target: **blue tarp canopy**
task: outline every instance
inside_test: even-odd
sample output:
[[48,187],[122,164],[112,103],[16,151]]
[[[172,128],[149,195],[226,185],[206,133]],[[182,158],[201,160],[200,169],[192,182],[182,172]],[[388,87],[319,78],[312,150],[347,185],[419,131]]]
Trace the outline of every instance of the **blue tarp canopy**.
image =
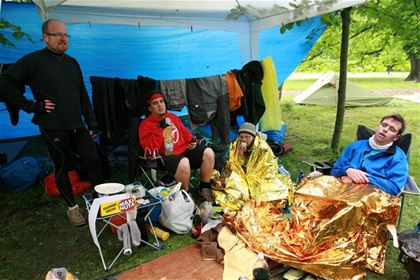
[[[68,54],[76,58],[80,63],[89,95],[91,91],[89,76],[135,78],[139,75],[150,77],[157,80],[202,77],[225,73],[232,69],[239,69],[250,60],[272,56],[277,70],[278,84],[282,83],[304,58],[322,33],[325,27],[320,21],[319,17],[305,18],[305,13],[310,16],[353,5],[365,1],[329,1],[333,3],[323,10],[312,7],[306,12],[302,9],[300,14],[284,14],[280,17],[269,9],[257,9],[253,6],[243,6],[244,12],[235,19],[225,19],[230,16],[210,8],[218,9],[222,4],[225,10],[228,2],[237,5],[237,1],[135,1],[131,0],[117,1],[44,1],[34,0],[36,4],[3,2],[1,6],[1,17],[19,26],[30,35],[34,43],[26,39],[15,40],[7,29],[2,31],[5,36],[15,43],[16,47],[4,46],[0,45],[0,63],[13,63],[25,54],[44,47],[40,28],[42,23],[41,16],[45,18],[58,18],[69,24],[68,29],[70,36]],[[14,127],[10,123],[4,104],[0,104],[0,139],[15,138],[39,134],[38,128],[30,122],[32,116],[21,111],[18,125]],[[304,18],[301,26],[296,26],[281,36],[280,32],[281,24]],[[211,11],[202,10],[198,13],[193,9],[197,3],[208,7]],[[150,7],[160,6],[175,10],[157,12]],[[179,14],[183,11],[181,20],[172,15],[177,9]],[[243,21],[242,18],[251,19],[260,19],[265,21]],[[235,15],[235,5],[229,12],[231,17]],[[119,7],[105,6],[115,2]],[[32,98],[29,89],[25,96]],[[137,9],[129,5],[141,5]],[[174,5],[184,5],[175,9]],[[160,24],[157,19],[164,19]],[[260,1],[264,2],[280,2],[278,1]],[[162,6],[162,2],[170,5]],[[225,22],[218,18],[224,17]],[[218,22],[216,28],[213,22]],[[196,19],[200,14],[201,20]]]

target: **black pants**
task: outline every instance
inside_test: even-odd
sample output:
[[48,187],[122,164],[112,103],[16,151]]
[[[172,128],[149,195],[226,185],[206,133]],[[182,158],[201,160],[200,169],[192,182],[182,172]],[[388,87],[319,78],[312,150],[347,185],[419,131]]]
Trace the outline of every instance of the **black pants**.
[[46,143],[50,157],[51,157],[54,164],[55,177],[58,189],[61,195],[69,206],[74,206],[76,203],[70,182],[68,176],[68,172],[70,168],[70,155],[72,151],[78,153],[83,163],[87,166],[88,178],[92,185],[94,186],[102,182],[103,176],[100,161],[96,150],[96,146],[85,128],[67,130],[47,129],[40,128],[41,133]]
[[174,155],[164,156],[163,158],[165,167],[169,174],[174,176],[178,167],[180,161],[185,157],[189,159],[191,169],[196,169],[200,168],[202,161],[203,155],[206,148],[211,148],[201,145],[197,144],[197,145],[194,149],[190,150],[187,149],[183,154],[178,155]]

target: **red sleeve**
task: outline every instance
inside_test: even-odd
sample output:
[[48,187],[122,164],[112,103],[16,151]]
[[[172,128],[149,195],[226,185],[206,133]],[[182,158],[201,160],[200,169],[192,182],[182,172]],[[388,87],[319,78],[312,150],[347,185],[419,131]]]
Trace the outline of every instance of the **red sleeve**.
[[150,121],[149,121],[147,117],[146,119],[142,121],[139,127],[138,133],[139,135],[139,141],[141,146],[144,150],[148,149],[152,152],[156,150],[158,150],[161,155],[163,149],[161,149],[161,146],[163,146],[163,138],[162,133],[160,128],[156,127],[156,124]]

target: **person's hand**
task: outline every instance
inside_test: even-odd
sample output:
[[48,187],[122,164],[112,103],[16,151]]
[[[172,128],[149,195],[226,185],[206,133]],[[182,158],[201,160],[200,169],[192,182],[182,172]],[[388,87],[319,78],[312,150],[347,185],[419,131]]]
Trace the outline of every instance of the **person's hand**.
[[361,170],[352,168],[348,168],[346,171],[347,176],[355,183],[363,184],[365,183],[369,183],[368,177],[368,173],[365,172]]
[[187,148],[190,150],[194,149],[197,145],[197,143],[198,142],[194,141],[192,142],[189,144],[188,144]]
[[247,146],[246,142],[240,141],[238,143],[238,148],[237,146],[238,152],[239,155],[243,155],[246,150],[247,150]]
[[342,183],[352,183],[353,182],[352,179],[351,179],[347,176],[342,176],[341,179]]
[[55,107],[55,103],[48,99],[46,99],[42,101],[42,107],[41,111],[46,111],[44,112],[51,113],[53,110],[54,112]]
[[89,130],[88,132],[90,137],[92,137],[96,135],[97,133],[97,132],[93,130]]

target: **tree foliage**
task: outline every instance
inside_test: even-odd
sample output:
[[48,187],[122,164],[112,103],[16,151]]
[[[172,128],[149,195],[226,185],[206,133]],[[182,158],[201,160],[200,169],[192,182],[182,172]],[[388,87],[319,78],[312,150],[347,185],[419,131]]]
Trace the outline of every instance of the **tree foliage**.
[[11,31],[11,36],[16,39],[18,40],[23,38],[24,37],[25,37],[32,42],[34,42],[33,41],[30,36],[26,33],[22,31],[21,27],[18,26],[11,23],[7,21],[2,18],[0,18],[0,44],[7,46],[15,47],[15,44],[8,39],[4,34],[2,30],[10,29],[8,30]]
[[[410,69],[409,57],[413,57],[420,58],[420,46],[418,32],[420,29],[420,13],[419,6],[416,0],[380,0],[376,1],[370,1],[365,5],[359,6],[353,9],[350,36],[350,43],[348,69],[351,72],[365,72],[378,71],[382,72],[392,67],[393,70],[402,71],[406,71]],[[340,49],[340,38],[341,28],[338,14],[332,13],[323,17],[322,21],[328,25],[327,29],[304,61],[297,70],[301,71],[322,72],[328,70],[338,71],[339,66],[338,64]]]
[[[25,37],[29,40],[34,43],[34,42],[28,34],[22,31],[21,27],[20,27],[9,22],[2,18],[0,18],[0,44],[4,46],[8,46],[15,47],[15,44],[8,39],[11,39],[4,35],[4,31],[8,31],[7,32],[11,31],[11,36],[15,39],[19,40]],[[30,0],[14,0],[11,2],[22,2],[20,3],[29,2],[33,2]]]

